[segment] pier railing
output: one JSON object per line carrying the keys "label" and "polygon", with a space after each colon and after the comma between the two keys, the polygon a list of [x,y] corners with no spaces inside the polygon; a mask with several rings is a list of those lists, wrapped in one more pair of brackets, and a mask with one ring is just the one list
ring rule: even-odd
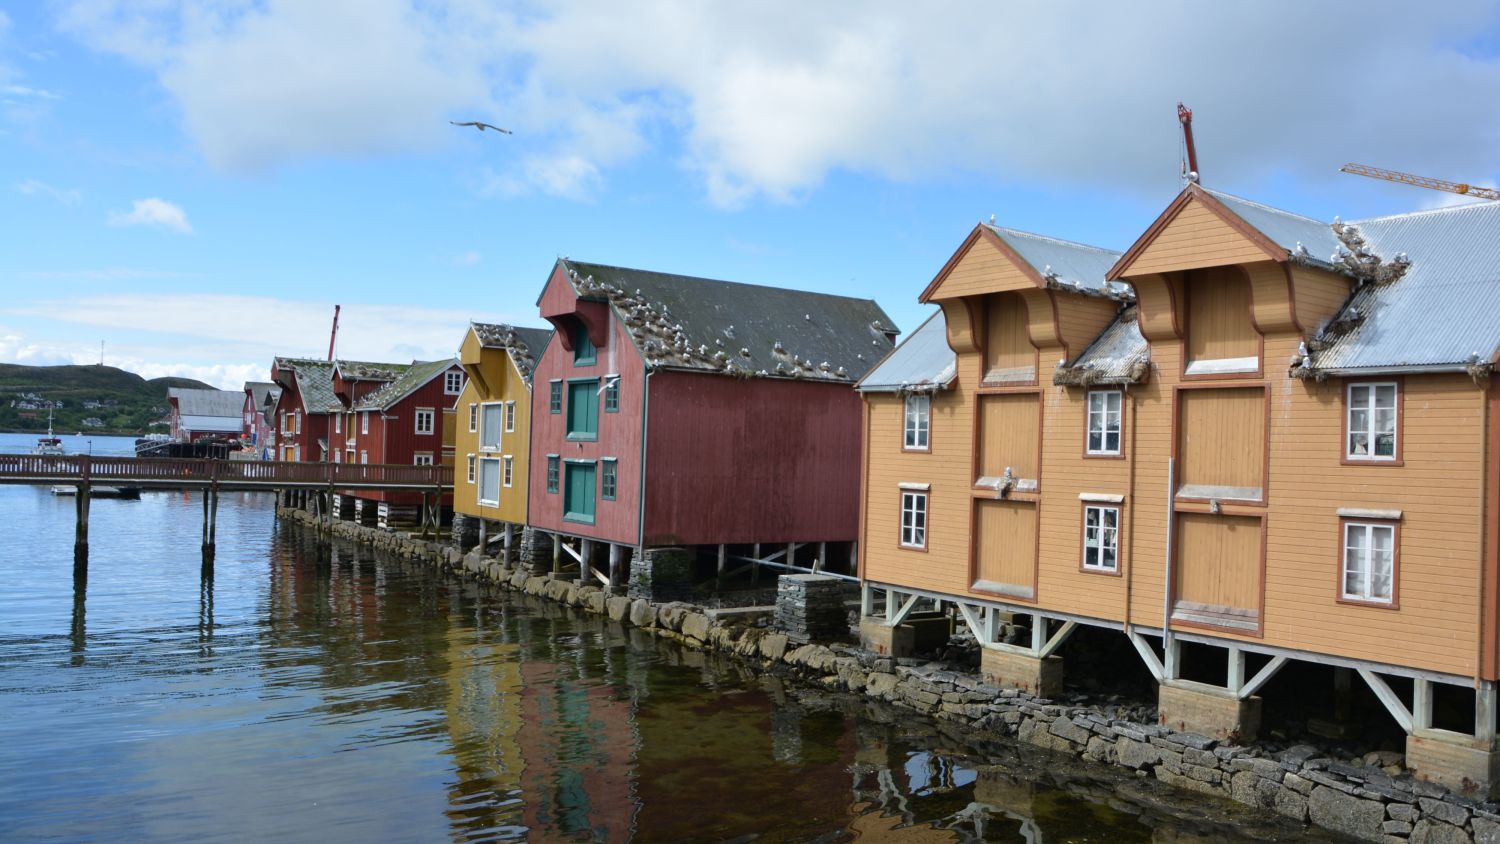
{"label": "pier railing", "polygon": [[0,455],[0,483],[25,484],[76,484],[89,483],[167,488],[216,486],[227,489],[329,488],[340,489],[403,489],[423,491],[452,488],[453,468],[446,465],[409,465],[267,461],[233,461],[191,458],[147,458],[82,456]]}

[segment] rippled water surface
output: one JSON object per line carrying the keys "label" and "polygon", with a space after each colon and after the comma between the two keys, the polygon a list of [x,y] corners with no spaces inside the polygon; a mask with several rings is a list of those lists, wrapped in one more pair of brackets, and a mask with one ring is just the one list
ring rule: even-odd
{"label": "rippled water surface", "polygon": [[[277,527],[269,495],[225,495],[220,506],[217,557],[204,569],[198,548],[202,500],[183,493],[145,493],[140,501],[94,501],[87,577],[75,580],[72,556],[73,503],[42,488],[0,488],[0,841],[430,841],[449,840],[684,841],[1217,841],[1301,839],[1302,832],[1224,803],[1186,798],[1145,782],[1009,745],[975,746],[898,711],[749,675],[735,664],[669,645],[602,620],[506,593],[482,590],[341,545],[322,548],[292,527]],[[0,434],[0,450],[25,450],[31,438]],[[129,448],[129,441],[93,438],[97,454]]]}

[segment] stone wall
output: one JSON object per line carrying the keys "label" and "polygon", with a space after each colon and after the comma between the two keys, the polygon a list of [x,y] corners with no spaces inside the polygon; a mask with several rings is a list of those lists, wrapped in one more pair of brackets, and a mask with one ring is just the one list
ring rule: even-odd
{"label": "stone wall", "polygon": [[[988,685],[976,674],[954,671],[941,664],[883,657],[853,646],[793,643],[784,634],[731,615],[720,618],[687,604],[611,595],[601,588],[531,572],[473,552],[461,554],[450,546],[338,521],[333,534],[409,559],[426,562],[463,577],[487,581],[598,614],[693,647],[732,654],[763,669],[794,674],[820,687],[867,695],[981,734],[1004,736],[1098,763],[1118,766],[1183,789],[1230,799],[1368,841],[1425,844],[1468,842],[1500,843],[1500,804],[1472,802],[1433,784],[1383,772],[1376,758],[1368,764],[1353,764],[1322,756],[1316,748],[1300,744],[1276,753],[1119,717],[1127,708],[1062,705],[1018,690]],[[312,523],[303,510],[278,510],[283,517]]]}

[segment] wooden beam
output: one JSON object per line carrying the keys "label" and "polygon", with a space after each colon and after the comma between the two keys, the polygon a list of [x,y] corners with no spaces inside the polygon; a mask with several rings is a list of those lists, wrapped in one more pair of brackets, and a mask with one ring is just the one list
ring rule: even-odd
{"label": "wooden beam", "polygon": [[1391,689],[1384,679],[1370,669],[1358,668],[1358,673],[1385,706],[1389,712],[1407,734],[1413,733],[1414,721],[1412,714],[1401,700]]}
{"label": "wooden beam", "polygon": [[1288,661],[1288,657],[1279,655],[1274,657],[1258,672],[1246,682],[1241,685],[1236,692],[1238,699],[1244,700],[1252,696],[1271,679]]}
{"label": "wooden beam", "polygon": [[1044,658],[1051,656],[1070,636],[1077,627],[1077,623],[1073,621],[1067,621],[1044,643],[1037,656]]}
{"label": "wooden beam", "polygon": [[955,602],[960,614],[977,640],[983,645],[987,645],[991,642],[986,636],[985,624],[982,619],[975,616],[971,606],[963,602]]}
{"label": "wooden beam", "polygon": [[899,625],[915,606],[921,596],[913,594],[908,596],[902,605],[897,609],[892,601],[894,590],[888,591],[887,616],[886,625],[893,627]]}
{"label": "wooden beam", "polygon": [[1165,671],[1163,663],[1157,656],[1155,652],[1141,634],[1131,631],[1126,635],[1145,663],[1147,668],[1158,682],[1162,682],[1165,677]]}

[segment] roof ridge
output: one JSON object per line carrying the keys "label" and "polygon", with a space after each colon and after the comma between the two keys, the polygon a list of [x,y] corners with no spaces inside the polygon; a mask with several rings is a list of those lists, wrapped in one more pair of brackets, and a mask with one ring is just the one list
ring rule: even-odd
{"label": "roof ridge", "polygon": [[1063,245],[1119,256],[1124,253],[1106,247],[1102,247],[1033,232],[987,223],[980,223],[997,232],[1005,232]]}
{"label": "roof ridge", "polygon": [[1207,193],[1216,197],[1226,197],[1271,212],[1295,218],[1318,225],[1331,226],[1330,222],[1321,220],[1302,214],[1273,206],[1254,200],[1224,191],[1202,188]]}
{"label": "roof ridge", "polygon": [[1491,207],[1500,208],[1500,201],[1489,200],[1476,202],[1469,205],[1457,205],[1403,212],[1349,220],[1349,224],[1356,225],[1372,222],[1380,222],[1397,219],[1430,216],[1453,213],[1463,212]]}
{"label": "roof ridge", "polygon": [[684,279],[690,281],[785,292],[805,296],[814,296],[851,301],[876,303],[873,298],[866,298],[787,287],[781,287],[688,275],[677,273],[596,263],[568,258],[561,259],[569,265],[583,265],[615,270]]}

